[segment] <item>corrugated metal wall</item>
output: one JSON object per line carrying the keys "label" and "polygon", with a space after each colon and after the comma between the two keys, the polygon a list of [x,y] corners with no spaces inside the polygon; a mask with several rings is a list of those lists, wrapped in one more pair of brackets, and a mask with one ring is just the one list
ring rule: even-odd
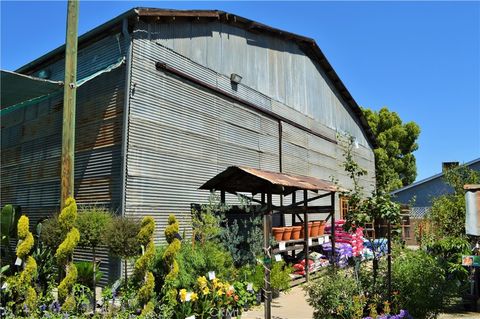
{"label": "corrugated metal wall", "polygon": [[307,56],[303,52],[294,41],[287,41],[262,33],[254,33],[220,22],[210,22],[175,20],[168,23],[147,23],[140,21],[137,32],[138,36],[161,44],[214,71],[229,76],[232,72],[243,76],[242,83],[256,92],[290,107],[313,119],[319,124],[332,129],[349,133],[357,138],[358,142],[364,146],[368,146],[366,138],[359,126],[349,113],[348,107],[338,96],[321,68]]}
{"label": "corrugated metal wall", "polygon": [[[20,205],[23,212],[29,216],[32,228],[41,218],[49,216],[59,209],[60,191],[60,170],[63,100],[63,95],[61,91],[58,95],[42,102],[18,109],[1,117],[2,126],[1,133],[1,206],[9,203]],[[121,151],[124,101],[125,67],[121,67],[111,72],[103,74],[81,86],[77,92],[75,163],[75,186],[74,195],[79,205],[104,205],[115,211],[119,210],[121,191]],[[88,47],[80,52],[79,74],[86,76],[98,70],[95,57],[101,56],[101,67],[106,60],[119,60],[116,42],[112,42],[113,47],[105,46],[105,40],[101,40],[104,46],[100,48],[97,42],[91,46],[94,51],[90,52]],[[99,256],[103,261],[101,268],[107,275],[110,270],[118,271],[109,267],[107,251],[103,249],[99,251]],[[78,259],[90,258],[88,253],[79,248],[75,253]],[[55,72],[60,72],[62,62],[57,62],[48,68]],[[109,280],[106,274],[102,281]],[[109,266],[116,268],[115,264]]]}
{"label": "corrugated metal wall", "polygon": [[[176,213],[188,234],[190,230],[190,203],[204,203],[209,195],[197,190],[200,185],[230,165],[244,165],[279,171],[279,122],[262,115],[256,111],[228,99],[210,90],[179,78],[172,74],[156,70],[155,63],[162,62],[223,91],[292,120],[316,132],[335,140],[336,131],[298,110],[260,92],[243,82],[235,89],[231,86],[229,75],[207,67],[191,57],[180,54],[184,50],[194,49],[196,57],[206,64],[210,53],[228,64],[240,63],[241,57],[233,55],[228,59],[220,57],[220,51],[195,45],[198,37],[171,39],[171,33],[178,25],[151,24],[147,25],[140,22],[140,28],[134,31],[134,43],[132,73],[132,83],[134,90],[130,106],[127,169],[126,214],[130,216],[153,215],[157,221],[157,239],[163,238],[163,232],[169,213]],[[282,123],[282,171],[313,176],[329,180],[331,176],[340,179],[344,186],[350,186],[350,181],[343,177],[340,165],[344,158],[338,145],[286,123]],[[356,151],[358,160],[371,173],[362,182],[367,188],[367,192],[372,188],[374,173],[373,150],[360,144]],[[200,23],[188,30],[202,35],[207,27]],[[257,76],[262,76],[254,62],[247,71],[256,70]],[[329,204],[328,197],[316,204]],[[271,50],[271,48],[258,47],[254,50]],[[212,28],[218,25],[212,22]]]}
{"label": "corrugated metal wall", "polygon": [[[206,203],[209,193],[197,190],[205,181],[231,165],[244,165],[275,170],[279,168],[278,122],[261,115],[222,97],[198,88],[184,81],[155,70],[155,61],[168,59],[169,63],[183,64],[182,58],[167,49],[147,40],[134,40],[132,72],[132,84],[135,88],[130,100],[129,128],[127,162],[126,216],[152,215],[156,218],[158,239],[163,236],[163,232],[169,213],[175,213],[185,231],[190,234],[190,203]],[[184,64],[192,72],[202,71],[205,78],[212,80],[207,69],[203,68],[196,69]]]}

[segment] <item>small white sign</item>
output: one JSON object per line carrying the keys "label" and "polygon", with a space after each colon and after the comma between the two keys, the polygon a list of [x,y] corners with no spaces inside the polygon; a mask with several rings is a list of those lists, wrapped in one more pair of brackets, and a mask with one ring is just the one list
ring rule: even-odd
{"label": "small white sign", "polygon": [[52,294],[54,301],[58,301],[58,288],[53,288],[51,294],[52,292]]}
{"label": "small white sign", "polygon": [[312,243],[312,238],[309,238],[308,241],[308,245],[311,246],[312,246],[313,242]]}
{"label": "small white sign", "polygon": [[1,288],[3,290],[7,288],[8,286],[9,285],[5,282],[4,282]]}
{"label": "small white sign", "polygon": [[192,292],[191,294],[191,292],[187,292],[186,295],[185,299],[186,301],[190,301],[191,299]]}
{"label": "small white sign", "polygon": [[252,283],[248,283],[247,286],[246,290],[249,291],[253,291],[253,284]]}
{"label": "small white sign", "polygon": [[282,260],[282,256],[280,254],[276,254],[275,257],[275,261],[279,262],[280,261]]}
{"label": "small white sign", "polygon": [[195,315],[191,315],[193,316],[186,317],[185,319],[195,319]]}
{"label": "small white sign", "polygon": [[318,244],[320,244],[320,245],[324,243],[324,237],[319,237],[318,240]]}
{"label": "small white sign", "polygon": [[324,237],[324,242],[326,243],[330,242],[330,238],[327,236],[328,237]]}
{"label": "small white sign", "polygon": [[284,242],[279,242],[279,250],[281,251],[286,250],[286,243]]}
{"label": "small white sign", "polygon": [[208,272],[209,281],[210,280],[212,280],[216,278],[215,273],[215,271],[212,271]]}
{"label": "small white sign", "polygon": [[17,257],[16,261],[15,262],[16,267],[17,266],[21,266],[23,262],[22,259],[21,259]]}

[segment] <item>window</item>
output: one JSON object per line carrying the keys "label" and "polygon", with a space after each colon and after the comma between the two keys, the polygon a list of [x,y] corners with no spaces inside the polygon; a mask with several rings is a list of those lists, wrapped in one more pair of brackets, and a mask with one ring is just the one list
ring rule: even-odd
{"label": "window", "polygon": [[348,209],[348,204],[349,198],[345,196],[341,196],[340,199],[340,219],[345,219],[347,213],[349,208]]}

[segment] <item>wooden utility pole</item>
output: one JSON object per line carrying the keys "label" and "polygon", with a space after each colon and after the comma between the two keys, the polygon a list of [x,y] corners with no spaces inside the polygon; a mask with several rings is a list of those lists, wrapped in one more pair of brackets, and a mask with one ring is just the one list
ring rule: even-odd
{"label": "wooden utility pole", "polygon": [[78,17],[79,8],[79,4],[77,0],[68,0],[67,9],[67,24],[66,37],[65,60],[64,100],[63,107],[62,144],[61,173],[61,208],[64,207],[65,201],[68,197],[73,196],[74,186],[74,163],[75,141],[75,123],[76,101],[76,84],[77,62]]}

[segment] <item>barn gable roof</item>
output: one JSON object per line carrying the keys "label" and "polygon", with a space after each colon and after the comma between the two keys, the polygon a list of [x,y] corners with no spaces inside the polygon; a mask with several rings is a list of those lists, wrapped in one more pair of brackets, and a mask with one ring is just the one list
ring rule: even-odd
{"label": "barn gable roof", "polygon": [[[148,8],[134,8],[122,14],[93,29],[79,37],[79,49],[104,36],[113,32],[117,32],[122,30],[124,20],[128,21],[130,26],[134,24],[136,19],[145,19],[154,21],[163,20],[168,21],[173,19],[208,20],[212,20],[235,26],[246,30],[253,33],[265,33],[286,40],[295,42],[303,52],[319,64],[335,88],[349,107],[353,114],[356,116],[370,143],[374,147],[377,145],[375,137],[361,109],[335,71],[317,44],[313,39],[271,27],[267,25],[230,13],[218,10],[179,10]],[[15,72],[27,74],[31,74],[40,68],[46,63],[63,58],[65,46],[63,45],[54,50],[19,68]]]}

